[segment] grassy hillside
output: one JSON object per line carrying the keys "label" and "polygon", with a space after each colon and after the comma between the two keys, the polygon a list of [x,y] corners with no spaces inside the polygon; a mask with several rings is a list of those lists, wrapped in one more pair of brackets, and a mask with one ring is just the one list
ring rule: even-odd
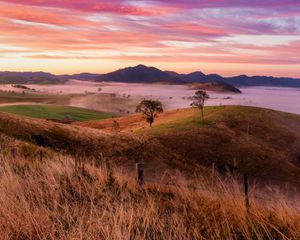
{"label": "grassy hillside", "polygon": [[[32,135],[42,135],[46,143],[46,147],[74,155],[83,153],[98,162],[108,159],[112,162],[129,171],[134,171],[134,163],[143,160],[150,171],[149,178],[160,177],[164,171],[179,171],[188,176],[195,176],[210,173],[213,161],[217,170],[223,174],[235,168],[239,174],[247,173],[253,179],[268,181],[274,178],[295,182],[300,180],[300,121],[299,116],[265,109],[246,107],[222,107],[210,107],[205,109],[205,122],[201,124],[198,111],[194,109],[177,110],[166,112],[158,117],[153,128],[149,128],[143,119],[138,115],[126,117],[79,123],[74,126],[69,126],[47,122],[37,119],[29,119],[11,114],[0,113],[0,133],[15,139],[33,143]],[[112,131],[113,120],[119,121],[122,133]],[[94,129],[89,127],[96,127],[103,130]]]}
{"label": "grassy hillside", "polygon": [[81,108],[65,106],[47,105],[13,105],[9,106],[4,106],[0,107],[0,111],[18,114],[30,117],[48,119],[54,119],[61,120],[66,118],[73,121],[83,121],[99,119],[111,118],[112,116],[105,113],[100,112]]}
{"label": "grassy hillside", "polygon": [[[284,113],[260,108],[236,106],[221,106],[219,107],[209,107],[205,108],[205,121],[201,124],[200,117],[200,113],[195,109],[176,110],[167,112],[159,116],[155,123],[153,128],[149,128],[144,119],[138,115],[120,118],[114,120],[119,122],[121,131],[132,132],[136,135],[149,136],[161,145],[161,149],[165,152],[171,152],[173,156],[173,160],[169,163],[178,168],[185,169],[188,173],[192,168],[194,172],[200,166],[210,167],[214,161],[219,171],[223,172],[234,167],[238,168],[241,173],[247,173],[260,178],[269,178],[275,175],[276,178],[285,179],[300,179],[300,116],[292,114]],[[86,122],[78,125],[85,126],[111,131],[112,119],[107,120]]]}
{"label": "grassy hillside", "polygon": [[[67,125],[6,113],[0,112],[0,155],[1,163],[0,186],[0,229],[3,239],[184,239],[300,239],[299,198],[297,191],[297,183],[300,179],[299,155],[300,157],[300,116],[265,109],[245,107],[223,107],[205,108],[206,121],[202,124],[199,119],[199,112],[193,109],[175,110],[160,115],[153,128],[149,128],[140,116],[133,116],[113,119],[120,122],[122,132],[118,133],[111,130],[112,119]],[[146,185],[143,189],[137,187],[135,180],[135,162],[145,161]],[[243,188],[238,176],[246,172],[249,176],[250,196],[250,210],[246,210],[244,205]],[[44,139],[44,147],[37,146],[34,138],[38,134]],[[237,175],[231,178],[228,174],[235,161],[237,165]],[[212,161],[219,173],[212,174]],[[78,162],[86,163],[84,168],[75,167]],[[40,161],[39,153],[42,149],[45,157]],[[17,149],[15,158],[11,153],[12,148]],[[278,185],[275,179],[279,179],[283,186]],[[260,187],[259,182],[264,182],[265,188]],[[90,128],[92,126],[103,130]]]}
{"label": "grassy hillside", "polygon": [[[188,183],[183,179],[174,181],[168,185],[148,183],[143,189],[138,188],[132,176],[126,176],[115,168],[112,174],[104,168],[100,168],[88,164],[83,172],[74,170],[74,159],[60,155],[46,158],[44,162],[37,161],[31,162],[24,158],[12,159],[6,156],[0,155],[1,159],[0,192],[0,227],[2,239],[102,239],[127,240],[131,239],[172,240],[212,239],[299,239],[300,235],[299,201],[291,202],[286,196],[273,193],[272,197],[277,201],[265,202],[251,198],[251,205],[248,213],[245,208],[241,188],[237,185],[227,185],[218,182],[215,186],[210,186],[207,181],[193,181],[189,188],[183,186]],[[230,191],[231,187],[235,187],[236,191]]]}

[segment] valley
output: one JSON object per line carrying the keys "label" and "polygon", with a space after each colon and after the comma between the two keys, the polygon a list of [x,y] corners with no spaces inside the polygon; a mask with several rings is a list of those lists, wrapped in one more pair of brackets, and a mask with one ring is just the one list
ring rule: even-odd
{"label": "valley", "polygon": [[[221,229],[233,238],[241,235],[254,237],[271,235],[300,236],[298,219],[300,179],[300,121],[298,105],[294,104],[299,97],[299,89],[257,87],[253,88],[241,88],[241,93],[208,90],[210,97],[205,103],[203,123],[200,117],[200,111],[189,106],[196,89],[184,85],[96,82],[70,80],[65,83],[51,85],[27,84],[20,86],[2,85],[0,89],[0,155],[2,162],[0,181],[4,198],[0,198],[0,224],[7,225],[7,219],[14,219],[9,225],[12,230],[2,232],[16,237],[38,235],[42,238],[68,237],[78,231],[92,239],[95,232],[104,239],[108,237],[117,238],[116,231],[125,234],[139,228],[142,233],[131,233],[136,236],[155,233],[164,238],[169,236],[173,239],[189,239],[194,237],[205,238],[212,236],[218,239],[221,235],[213,229]],[[164,112],[159,114],[151,128],[142,115],[135,112],[136,107],[144,98],[162,101]],[[141,188],[137,186],[135,164],[143,162],[145,167],[145,185]],[[244,206],[243,177],[246,173],[249,179],[250,191],[250,210]],[[171,220],[176,229],[176,238],[167,225],[158,229],[157,224],[166,224],[165,217],[171,211],[181,221]],[[105,230],[86,218],[100,219],[104,217],[106,225],[112,226]],[[199,219],[206,219],[204,231],[199,231]],[[178,212],[178,206],[184,206],[190,210],[186,213]],[[81,221],[94,230],[82,230],[80,226]],[[193,221],[191,228],[185,228],[181,223]],[[134,208],[146,214],[132,216]],[[288,232],[282,233],[274,228],[286,228]],[[149,222],[137,221],[138,217],[145,219]],[[26,210],[28,205],[37,211]],[[207,219],[218,217],[218,222]],[[129,220],[135,226],[126,226]],[[56,224],[54,233],[49,229]],[[253,214],[245,219],[249,210]],[[289,219],[288,225],[281,219]],[[226,220],[228,226],[219,223]],[[118,221],[118,225],[112,225],[112,221]],[[266,220],[271,213],[274,218]],[[272,94],[272,100],[265,97]],[[150,207],[157,209],[149,212]],[[79,220],[69,221],[74,218]]]}
{"label": "valley", "polygon": [[[23,85],[35,91],[14,88],[10,85],[1,85],[0,90],[0,105],[41,104],[50,104],[70,106],[84,108],[119,115],[130,114],[134,113],[136,105],[144,98],[155,99],[160,100],[163,104],[165,109],[169,109],[188,108],[191,102],[190,99],[196,90],[188,85],[149,84],[129,83],[117,83],[105,82],[101,83],[75,80],[68,80],[65,84],[45,85]],[[300,101],[300,91],[296,88],[260,87],[247,87],[240,89],[242,93],[238,93],[232,92],[207,89],[210,96],[206,104],[208,106],[231,105],[240,105],[262,107],[282,111],[300,114],[300,107],[295,103]],[[273,98],[268,98],[269,94]]]}
{"label": "valley", "polygon": [[[298,219],[300,178],[300,119],[298,115],[260,108],[239,106],[214,106],[204,108],[205,120],[201,123],[199,110],[189,108],[167,111],[159,115],[151,129],[140,114],[135,115],[65,124],[8,113],[0,112],[0,139],[2,164],[1,169],[0,184],[3,195],[0,199],[0,224],[11,227],[9,231],[1,230],[5,235],[14,237],[38,235],[42,238],[69,237],[79,231],[89,238],[96,234],[102,238],[111,237],[115,238],[118,231],[123,235],[138,228],[142,230],[138,233],[130,233],[136,236],[157,234],[163,238],[188,239],[197,236],[201,238],[211,237],[220,238],[221,234],[214,229],[220,229],[233,238],[240,236],[254,238],[261,236],[283,236],[296,239],[300,236]],[[142,161],[145,165],[145,184],[142,188],[136,185],[135,163]],[[246,172],[250,181],[250,209],[245,208],[242,179]],[[169,232],[170,220],[177,233]],[[113,121],[118,122],[120,127],[117,131],[113,127]],[[81,221],[91,229],[81,230]],[[101,219],[101,223],[86,220],[90,218]],[[108,228],[102,229],[102,223],[107,224]],[[167,220],[166,218],[171,212],[173,217]],[[38,144],[36,135],[43,144]],[[193,223],[189,228],[184,223]],[[55,223],[55,231],[50,230]],[[212,165],[216,173],[212,174]],[[129,220],[134,225],[127,225]],[[115,220],[118,224],[112,225]],[[286,229],[283,233],[280,228]]]}

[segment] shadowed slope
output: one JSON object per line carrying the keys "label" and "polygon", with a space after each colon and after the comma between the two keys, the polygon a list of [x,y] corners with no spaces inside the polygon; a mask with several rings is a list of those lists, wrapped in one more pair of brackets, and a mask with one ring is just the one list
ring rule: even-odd
{"label": "shadowed slope", "polygon": [[[300,129],[300,116],[271,110],[251,107],[229,106],[211,107],[205,108],[205,122],[201,125],[199,112],[194,109],[174,110],[161,114],[156,121],[153,128],[149,128],[143,117],[137,115],[128,117],[115,119],[120,125],[121,130],[134,132],[138,135],[152,136],[166,149],[167,149],[181,161],[176,161],[177,166],[171,166],[189,171],[196,169],[199,165],[209,167],[214,161],[219,171],[223,172],[233,168],[235,164],[241,174],[245,172],[260,178],[269,178],[274,175],[278,178],[287,179],[299,179],[300,175],[300,140],[299,131],[294,131]],[[92,127],[110,131],[112,120],[105,120],[103,121],[93,121],[80,124],[80,125]]]}
{"label": "shadowed slope", "polygon": [[[222,173],[230,171],[235,167],[239,173],[247,173],[252,177],[268,180],[275,177],[284,180],[298,181],[300,177],[300,139],[299,132],[295,131],[300,128],[299,116],[265,109],[245,107],[210,107],[205,109],[205,123],[201,124],[198,111],[193,109],[176,110],[163,113],[157,120],[153,128],[149,128],[144,119],[137,115],[116,119],[120,124],[122,129],[128,131],[123,133],[115,133],[111,131],[112,119],[94,122],[81,123],[82,126],[70,126],[49,122],[43,120],[21,117],[11,114],[0,113],[0,132],[4,135],[17,140],[34,143],[33,135],[41,135],[44,139],[46,148],[80,157],[84,156],[91,161],[98,163],[110,162],[117,165],[127,171],[134,171],[134,163],[142,161],[146,163],[149,178],[158,177],[158,179],[165,170],[174,171],[178,170],[189,176],[209,173],[213,162],[218,170]],[[106,131],[83,127],[89,126],[100,127]]]}

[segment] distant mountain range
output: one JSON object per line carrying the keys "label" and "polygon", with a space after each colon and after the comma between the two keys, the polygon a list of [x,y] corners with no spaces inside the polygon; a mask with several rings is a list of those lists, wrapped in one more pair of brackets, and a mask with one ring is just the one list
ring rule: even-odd
{"label": "distant mountain range", "polygon": [[0,72],[0,84],[57,84],[62,83],[66,81],[66,79],[62,78],[59,76],[54,75],[50,73],[42,72],[10,72],[4,71],[6,72]]}
{"label": "distant mountain range", "polygon": [[209,74],[207,75],[199,71],[194,72],[187,74],[181,74],[171,71],[163,71],[154,67],[149,67],[142,65],[136,65],[138,66],[125,68],[105,74],[97,74],[85,73],[69,75],[55,75],[50,73],[40,72],[0,72],[0,83],[5,84],[52,84],[63,83],[70,79],[89,80],[100,82],[104,81],[111,82],[138,83],[158,83],[179,84],[196,83],[219,82],[230,84],[236,87],[255,86],[289,87],[293,87],[300,88],[300,79],[283,77],[261,76],[249,76],[243,75],[231,77],[223,77],[217,74]]}

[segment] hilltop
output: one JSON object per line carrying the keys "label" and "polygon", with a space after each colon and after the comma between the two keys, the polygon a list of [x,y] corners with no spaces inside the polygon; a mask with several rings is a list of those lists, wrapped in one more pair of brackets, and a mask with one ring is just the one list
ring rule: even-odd
{"label": "hilltop", "polygon": [[94,80],[99,81],[111,81],[116,82],[139,83],[163,83],[178,84],[182,84],[186,83],[185,81],[178,77],[173,76],[156,68],[152,67],[148,67],[143,65],[138,65],[138,66],[121,69],[118,70],[110,73],[100,75]]}

